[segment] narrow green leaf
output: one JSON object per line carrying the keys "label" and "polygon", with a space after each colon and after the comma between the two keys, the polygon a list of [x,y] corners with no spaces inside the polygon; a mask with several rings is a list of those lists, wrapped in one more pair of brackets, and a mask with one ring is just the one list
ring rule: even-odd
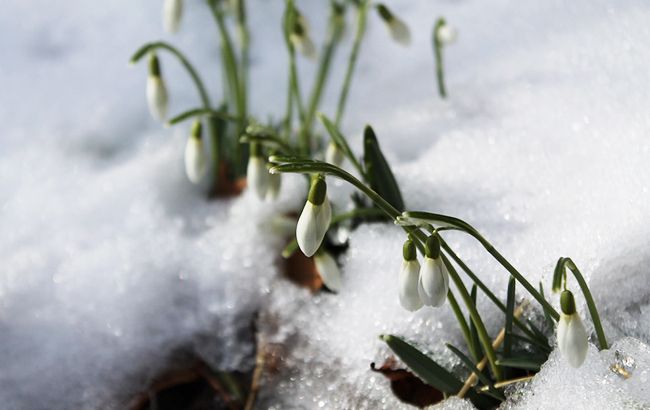
{"label": "narrow green leaf", "polygon": [[505,398],[499,391],[495,389],[491,380],[482,372],[475,366],[471,359],[454,346],[450,344],[446,344],[446,347],[454,353],[463,363],[470,371],[477,375],[480,381],[489,388],[490,392],[497,398],[501,400],[505,400]]}
{"label": "narrow green leaf", "polygon": [[[468,318],[470,325],[470,333],[473,343],[478,347],[474,353],[476,364],[480,361],[482,356],[484,353],[482,350],[478,334],[477,329],[474,323],[471,319],[471,315]],[[477,287],[475,283],[471,289],[471,298],[473,302],[474,306],[476,306],[477,298]]]}
{"label": "narrow green leaf", "polygon": [[325,127],[334,143],[338,146],[364,178],[365,180],[366,176],[365,173],[361,165],[348,144],[346,139],[340,132],[334,123],[322,113],[319,113],[318,116],[321,121]]}
{"label": "narrow green leaf", "polygon": [[185,111],[175,116],[168,121],[166,125],[174,125],[197,116],[208,116],[220,118],[220,119],[230,121],[239,121],[239,118],[231,115],[224,111],[219,110],[215,110],[204,108],[196,108],[189,110]]}
{"label": "narrow green leaf", "polygon": [[401,193],[391,169],[382,152],[374,132],[370,126],[366,126],[364,133],[364,159],[365,173],[371,188],[379,194],[390,204],[399,211],[404,211],[404,204]]}
{"label": "narrow green leaf", "polygon": [[463,385],[457,378],[430,358],[421,352],[410,344],[399,337],[392,335],[384,335],[380,336],[400,359],[419,377],[426,383],[445,393],[453,394],[459,391]]}
{"label": "narrow green leaf", "polygon": [[497,360],[497,363],[502,366],[507,367],[516,368],[535,371],[539,371],[542,364],[538,362],[525,357],[513,357],[508,359]]}
{"label": "narrow green leaf", "polygon": [[565,274],[565,266],[566,260],[564,257],[560,257],[556,265],[554,272],[552,283],[552,292],[560,292],[562,284],[562,279]]}
{"label": "narrow green leaf", "polygon": [[[400,359],[421,379],[428,384],[448,395],[456,394],[463,387],[463,383],[452,374],[407,342],[397,336],[391,335],[380,336]],[[476,394],[475,390],[470,390],[466,396],[479,408],[493,408],[499,403],[488,397]]]}
{"label": "narrow green leaf", "polygon": [[[545,318],[550,329],[553,329],[555,326],[555,324],[547,311],[545,309],[543,310]],[[541,281],[540,280],[539,287],[540,291],[540,295],[545,299],[545,295],[543,285]]]}
{"label": "narrow green leaf", "polygon": [[506,358],[510,357],[512,349],[512,344],[513,322],[515,303],[515,289],[516,283],[515,278],[511,276],[509,280],[507,294],[506,313],[506,317],[504,329],[505,329],[504,344],[503,353]]}
{"label": "narrow green leaf", "polygon": [[550,353],[551,352],[551,348],[546,344],[542,343],[538,340],[530,338],[526,336],[514,333],[510,336],[515,340],[518,340],[536,347],[540,349],[546,353]]}
{"label": "narrow green leaf", "polygon": [[290,257],[295,253],[298,248],[298,244],[296,239],[294,238],[283,250],[281,254],[282,257],[286,259]]}

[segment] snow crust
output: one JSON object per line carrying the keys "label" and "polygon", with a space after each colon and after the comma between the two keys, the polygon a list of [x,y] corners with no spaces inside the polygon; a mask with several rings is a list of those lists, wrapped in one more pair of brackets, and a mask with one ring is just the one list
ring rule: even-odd
{"label": "snow crust", "polygon": [[[8,0],[0,16],[0,121],[0,230],[0,401],[4,409],[120,408],[181,350],[192,351],[219,369],[249,369],[252,365],[251,320],[262,311],[258,324],[268,342],[286,346],[279,375],[265,377],[259,408],[407,408],[394,398],[384,377],[369,371],[370,362],[380,362],[391,354],[377,337],[381,333],[401,334],[462,375],[460,364],[444,349],[444,342],[462,343],[449,306],[410,314],[399,307],[396,286],[404,234],[392,225],[366,225],[352,233],[350,250],[339,260],[343,275],[342,292],[313,295],[279,278],[274,262],[284,242],[268,221],[275,214],[300,208],[304,188],[299,177],[286,177],[280,202],[260,204],[250,193],[230,201],[208,202],[183,179],[182,156],[187,129],[164,130],[148,117],[144,94],[146,65],[127,70],[128,57],[141,43],[163,37],[179,45],[198,66],[212,90],[220,90],[215,31],[202,3],[188,1],[179,37],[162,35],[159,1],[114,0],[109,2]],[[506,408],[647,408],[650,404],[648,385],[650,322],[647,237],[650,232],[648,79],[650,7],[641,0],[550,2],[415,1],[386,3],[411,27],[413,43],[407,50],[392,42],[376,15],[372,15],[343,127],[357,149],[364,123],[372,124],[401,185],[408,207],[450,214],[471,222],[534,283],[542,280],[547,287],[558,256],[571,256],[588,278],[610,339],[618,340],[609,351],[598,353],[593,345],[584,367],[573,372],[555,351],[536,379],[514,390]],[[251,13],[254,42],[251,100],[259,118],[282,112],[285,87],[285,56],[278,24],[282,12],[280,2],[255,1]],[[449,102],[436,98],[430,39],[433,22],[441,14],[460,31],[458,42],[445,50]],[[446,239],[497,294],[503,298],[508,277],[474,242],[456,233]],[[164,55],[163,68],[171,95],[171,113],[196,105],[196,93],[180,67]],[[302,1],[316,38],[322,38],[324,4]],[[497,333],[503,320],[485,298],[478,299],[490,333]],[[635,363],[627,381],[610,370],[611,365],[628,357]],[[333,78],[341,78],[346,50],[338,55]],[[450,400],[438,408],[468,409],[466,401]],[[331,182],[332,196],[343,198],[349,189]],[[328,92],[324,111],[331,112],[337,95]],[[313,65],[301,62],[301,72],[313,79]],[[577,306],[591,329],[582,298]]]}

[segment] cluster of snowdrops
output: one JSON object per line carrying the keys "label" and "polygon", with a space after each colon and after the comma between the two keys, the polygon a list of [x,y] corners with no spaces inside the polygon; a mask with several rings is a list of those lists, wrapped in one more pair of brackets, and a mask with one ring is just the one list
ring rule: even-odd
{"label": "cluster of snowdrops", "polygon": [[[567,273],[573,273],[586,301],[601,350],[608,347],[593,298],[579,270],[570,258],[560,258],[554,271],[552,289],[560,293],[560,313],[544,297],[542,285],[535,287],[471,225],[455,217],[422,211],[407,211],[397,182],[382,152],[375,131],[369,125],[364,130],[362,156],[355,155],[340,129],[369,15],[374,10],[394,40],[403,45],[409,45],[411,35],[408,26],[385,5],[367,0],[330,0],[327,34],[320,49],[311,37],[307,20],[292,0],[286,0],[283,20],[277,25],[285,37],[287,65],[287,78],[286,115],[276,121],[258,122],[248,111],[247,100],[250,41],[245,0],[206,0],[207,10],[213,15],[220,42],[222,70],[224,74],[223,101],[214,106],[198,71],[178,49],[165,42],[154,42],[143,45],[132,57],[133,64],[148,55],[147,99],[152,117],[171,125],[193,120],[185,150],[185,169],[188,180],[213,196],[238,178],[246,178],[248,188],[262,200],[274,200],[280,194],[282,173],[305,174],[307,183],[305,204],[295,225],[295,236],[282,253],[287,258],[299,249],[306,257],[312,257],[325,286],[335,292],[341,290],[342,282],[335,254],[342,251],[338,245],[348,240],[345,233],[364,223],[392,222],[405,231],[402,268],[396,274],[396,293],[402,306],[410,312],[426,306],[436,308],[448,302],[453,310],[466,343],[466,350],[448,346],[472,374],[466,384],[399,336],[383,335],[383,340],[418,376],[444,393],[468,397],[475,405],[484,408],[504,400],[503,386],[532,376],[550,354],[549,331],[557,327],[557,346],[570,365],[578,368],[586,359],[589,336],[578,312],[573,294],[568,288]],[[510,275],[507,300],[503,304],[443,239],[447,231],[461,231],[473,237]],[[161,50],[167,52],[182,64],[198,90],[200,105],[168,118],[168,94],[158,54]],[[336,112],[332,118],[319,110],[323,90],[331,84],[330,70],[333,57],[345,44],[351,26],[347,19],[351,11],[356,15],[345,75],[341,82]],[[456,40],[456,31],[441,17],[434,20],[431,38],[435,78],[439,96],[445,98],[443,50]],[[490,337],[475,303],[480,290],[504,313],[504,327],[496,338]],[[539,305],[548,325],[546,332],[531,320],[521,320],[524,304],[517,306],[515,287],[518,283]],[[341,178],[358,190],[345,206],[333,206],[328,199],[327,177]],[[163,0],[163,20],[166,31],[175,32],[181,27],[184,0]],[[313,87],[306,99],[297,68],[298,63],[312,63],[318,64]],[[471,280],[473,286],[469,290],[461,277],[461,271]],[[322,132],[330,137],[325,144]]]}

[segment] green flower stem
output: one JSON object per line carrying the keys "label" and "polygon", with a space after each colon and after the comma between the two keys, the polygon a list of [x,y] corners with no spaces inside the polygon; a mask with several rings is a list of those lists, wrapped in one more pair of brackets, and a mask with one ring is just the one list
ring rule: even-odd
{"label": "green flower stem", "polygon": [[[397,220],[400,212],[373,190],[364,184],[352,175],[345,171],[331,164],[315,161],[302,161],[277,165],[271,168],[271,172],[314,173],[321,173],[335,176],[348,182],[365,194],[383,211],[393,220]],[[468,307],[470,314],[479,334],[479,338],[489,362],[494,375],[499,381],[501,378],[501,373],[500,369],[496,364],[496,355],[493,348],[488,334],[480,316],[473,302],[462,281],[453,267],[445,255],[442,255],[444,262],[447,266],[453,281],[456,285],[464,302]],[[424,233],[416,228],[404,226],[406,230],[422,244],[426,238]],[[423,246],[419,246],[420,252]]]}
{"label": "green flower stem", "polygon": [[462,333],[466,343],[472,355],[478,363],[480,359],[480,354],[477,347],[474,343],[470,333],[470,330],[467,322],[454,295],[452,290],[450,289],[447,296],[451,307],[454,314],[459,324]]}
{"label": "green flower stem", "polygon": [[358,7],[357,16],[357,28],[353,45],[348,61],[348,65],[343,85],[338,102],[335,120],[335,125],[339,128],[345,108],[353,73],[355,69],[361,44],[365,33],[367,16],[369,5],[369,0],[361,0],[357,7]]}
{"label": "green flower stem", "polygon": [[166,122],[167,126],[175,125],[184,121],[194,118],[198,116],[208,116],[217,118],[229,121],[239,121],[238,117],[228,114],[224,111],[215,110],[207,108],[195,108],[183,112],[175,116]]}
{"label": "green flower stem", "polygon": [[[295,50],[291,47],[289,54],[290,84],[294,100],[298,111],[300,122],[304,124],[306,115],[304,109],[301,94],[296,62]],[[309,155],[310,148],[308,135],[301,132],[299,144],[301,153],[304,155]]]}
{"label": "green flower stem", "polygon": [[[198,73],[194,67],[184,55],[177,49],[168,43],[159,41],[145,44],[141,48],[137,50],[131,58],[130,63],[135,64],[144,56],[149,52],[159,49],[166,50],[175,56],[188,73],[195,85],[199,94],[204,110],[213,111],[208,93],[206,88]],[[218,181],[221,142],[214,121],[209,120],[207,126],[208,131],[211,141],[211,154],[213,162],[213,184]]]}
{"label": "green flower stem", "polygon": [[269,134],[267,135],[251,135],[245,134],[239,138],[240,143],[247,143],[256,142],[265,145],[270,146],[274,146],[280,148],[281,152],[285,153],[289,155],[295,154],[294,149],[282,139],[276,135]]}
{"label": "green flower stem", "polygon": [[331,218],[330,226],[335,225],[339,223],[349,219],[353,219],[359,217],[385,215],[383,211],[376,208],[358,208],[353,210],[335,215]]}
{"label": "green flower stem", "polygon": [[476,327],[481,344],[490,365],[491,370],[495,378],[498,380],[502,380],[502,373],[500,368],[496,362],[497,360],[495,351],[492,345],[492,341],[489,336],[483,322],[473,301],[464,284],[452,264],[444,253],[440,254],[449,272],[449,275],[455,284],[461,297],[468,308],[471,319]]}
{"label": "green flower stem", "polygon": [[239,73],[238,75],[240,83],[240,97],[242,100],[242,104],[244,111],[244,118],[246,118],[247,111],[248,89],[250,58],[250,35],[247,24],[245,0],[238,0],[237,5],[237,29],[239,34],[240,44],[240,56]]}
{"label": "green flower stem", "polygon": [[342,20],[333,6],[330,18],[330,24],[329,33],[324,46],[324,52],[322,53],[315,83],[312,90],[306,115],[305,122],[302,127],[301,132],[311,134],[311,130],[315,117],[317,109],[321,99],[323,89],[329,74],[332,59],[340,40],[343,28]]}
{"label": "green flower stem", "polygon": [[[218,4],[213,0],[209,0],[210,7],[220,35],[224,70],[226,74],[230,88],[231,97],[234,99],[237,115],[240,119],[235,136],[240,136],[246,126],[246,102],[242,92],[241,83],[239,77],[239,69],[233,46],[233,44],[225,24],[223,12]],[[234,137],[233,141],[235,156],[235,162],[236,172],[240,175],[244,173],[245,165],[248,159],[246,155],[243,155],[238,139]]]}
{"label": "green flower stem", "polygon": [[[506,307],[497,297],[463,261],[458,256],[444,240],[440,234],[439,236],[441,246],[454,261],[486,295],[501,311],[506,312]],[[535,338],[536,334],[525,326],[526,325],[517,318],[514,318],[514,323],[524,332],[530,337]],[[439,233],[442,230],[438,230]]]}
{"label": "green flower stem", "polygon": [[609,347],[600,318],[597,308],[590,290],[583,276],[571,258],[565,257],[567,258],[560,258],[558,265],[562,265],[562,271],[566,271],[567,267],[572,272],[585,298],[586,303],[595,328],[600,347],[600,350],[607,350]]}
{"label": "green flower stem", "polygon": [[445,215],[419,211],[417,212],[405,212],[402,219],[424,220],[428,223],[442,223],[460,230],[474,237],[487,251],[491,255],[521,284],[556,321],[559,319],[559,314],[539,293],[536,288],[527,281],[524,276],[511,265],[477,230],[467,223],[459,219]]}
{"label": "green flower stem", "polygon": [[440,97],[444,99],[447,95],[444,80],[444,72],[442,52],[443,45],[441,43],[438,38],[438,32],[441,27],[446,24],[444,18],[439,18],[436,22],[433,32],[434,53],[435,57],[436,72],[436,76],[437,80],[438,90]]}
{"label": "green flower stem", "polygon": [[190,76],[196,87],[203,105],[206,109],[210,109],[211,105],[207,90],[197,71],[185,56],[177,49],[171,45],[165,42],[160,41],[158,42],[153,42],[145,44],[134,53],[130,60],[130,64],[135,64],[144,56],[149,52],[160,49],[165,50],[169,52],[176,57],[186,70]]}

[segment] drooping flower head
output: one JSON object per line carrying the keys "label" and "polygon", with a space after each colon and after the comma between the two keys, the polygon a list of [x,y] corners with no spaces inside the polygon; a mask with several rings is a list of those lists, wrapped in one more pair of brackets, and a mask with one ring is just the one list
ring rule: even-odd
{"label": "drooping flower head", "polygon": [[405,46],[410,44],[411,37],[409,28],[404,22],[393,14],[385,5],[380,3],[376,6],[377,12],[386,25],[392,38],[397,42]]}
{"label": "drooping flower head", "polygon": [[151,53],[149,59],[149,72],[146,92],[149,110],[153,118],[162,121],[166,119],[168,104],[168,96],[165,84],[163,80],[159,59],[155,53]]}
{"label": "drooping flower head", "polygon": [[174,33],[178,31],[183,12],[183,0],[165,0],[163,7],[163,25],[166,31],[170,33]]}
{"label": "drooping flower head", "polygon": [[314,261],[317,270],[325,286],[330,290],[334,292],[339,292],[342,285],[342,280],[340,271],[336,262],[332,256],[327,251],[319,250],[314,257]]}
{"label": "drooping flower head", "polygon": [[425,246],[425,255],[420,272],[419,286],[418,287],[420,298],[425,305],[435,307],[439,307],[443,305],[446,299],[449,288],[449,274],[440,253],[440,242],[436,232],[428,237]]}
{"label": "drooping flower head", "polygon": [[185,169],[187,177],[192,183],[197,184],[201,181],[207,170],[208,160],[203,143],[202,132],[202,124],[200,120],[196,120],[193,124],[190,135],[187,141],[185,151]]}
{"label": "drooping flower head", "polygon": [[327,186],[324,177],[319,175],[313,179],[311,185],[307,200],[298,221],[296,232],[296,239],[301,250],[306,256],[310,256],[314,255],[320,246],[331,222],[331,207],[327,195]]}
{"label": "drooping flower head", "polygon": [[573,294],[568,290],[564,290],[561,295],[560,302],[561,312],[557,330],[557,337],[559,350],[573,368],[577,368],[581,366],[585,360],[588,350],[588,335],[580,317],[577,312]]}
{"label": "drooping flower head", "polygon": [[261,154],[259,145],[256,143],[250,143],[250,154],[247,169],[247,176],[248,186],[253,189],[259,199],[264,199],[269,185],[269,174],[265,159]]}
{"label": "drooping flower head", "polygon": [[401,269],[398,278],[398,288],[400,304],[405,309],[409,311],[415,311],[421,308],[423,304],[419,294],[418,288],[420,273],[420,265],[418,261],[415,246],[410,238],[403,244],[403,260]]}

